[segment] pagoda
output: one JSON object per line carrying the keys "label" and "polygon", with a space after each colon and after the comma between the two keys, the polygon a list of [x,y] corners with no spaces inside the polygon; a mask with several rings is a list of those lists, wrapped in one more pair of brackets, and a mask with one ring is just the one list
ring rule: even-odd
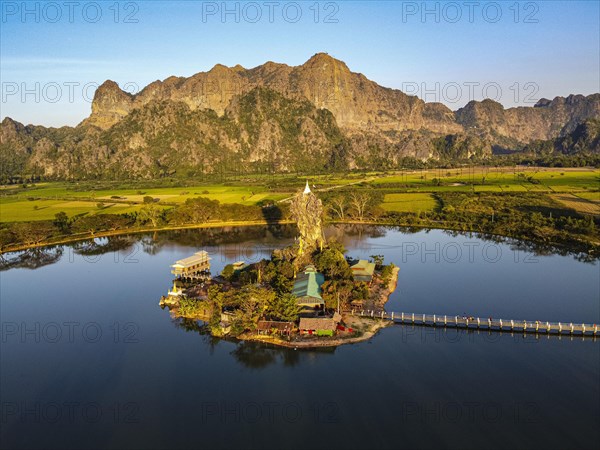
{"label": "pagoda", "polygon": [[317,248],[322,249],[324,242],[324,238],[322,222],[323,206],[321,201],[311,190],[307,181],[304,191],[297,194],[293,199],[291,205],[291,212],[298,225],[299,233],[298,241],[299,245],[298,256],[311,253]]}

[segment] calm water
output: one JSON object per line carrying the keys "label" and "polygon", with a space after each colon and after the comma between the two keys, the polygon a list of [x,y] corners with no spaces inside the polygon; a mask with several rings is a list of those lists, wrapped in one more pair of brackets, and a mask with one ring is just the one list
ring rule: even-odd
{"label": "calm water", "polygon": [[[320,351],[298,351],[210,339],[195,324],[174,322],[157,304],[170,285],[169,264],[202,248],[211,252],[213,272],[236,260],[254,261],[293,240],[293,230],[236,230],[186,231],[120,238],[4,256],[4,270],[0,273],[2,338],[0,359],[1,448],[209,448],[408,448],[528,448],[594,448],[600,437],[600,341],[501,334],[393,326],[368,342]],[[441,231],[406,233],[391,228],[329,228],[328,234],[344,241],[350,255],[361,257],[378,254],[401,267],[398,288],[388,304],[388,310],[537,320],[600,322],[600,275],[598,263],[584,263],[571,256],[542,254],[465,235],[454,236]]]}

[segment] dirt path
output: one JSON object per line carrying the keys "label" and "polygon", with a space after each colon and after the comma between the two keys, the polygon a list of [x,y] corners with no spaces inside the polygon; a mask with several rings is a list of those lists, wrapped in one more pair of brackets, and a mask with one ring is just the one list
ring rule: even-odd
{"label": "dirt path", "polygon": [[[365,182],[369,182],[374,180],[377,178],[375,177],[369,177],[357,181],[345,184],[330,186],[326,188],[314,189],[314,192],[326,192],[337,189],[358,184]],[[294,197],[295,196],[291,196],[280,200],[276,202],[279,203],[286,203],[291,201]]]}

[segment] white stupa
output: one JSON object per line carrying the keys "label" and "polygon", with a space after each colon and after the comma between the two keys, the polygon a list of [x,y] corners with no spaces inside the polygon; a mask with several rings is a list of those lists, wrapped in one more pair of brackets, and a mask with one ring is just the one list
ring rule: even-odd
{"label": "white stupa", "polygon": [[307,179],[306,183],[305,190],[304,188],[303,194],[307,194],[311,193],[311,192],[308,181]]}

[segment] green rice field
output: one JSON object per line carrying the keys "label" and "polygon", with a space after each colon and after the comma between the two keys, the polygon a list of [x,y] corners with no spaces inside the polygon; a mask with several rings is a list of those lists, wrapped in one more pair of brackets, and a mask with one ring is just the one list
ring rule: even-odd
{"label": "green rice field", "polygon": [[[373,188],[382,192],[385,196],[381,207],[387,211],[408,212],[431,211],[438,205],[432,194],[439,192],[540,192],[552,195],[571,194],[582,200],[581,205],[582,211],[596,211],[584,202],[600,203],[600,170],[596,169],[477,167],[476,168],[446,169],[318,175],[314,176],[276,175],[267,179],[250,176],[226,183],[200,183],[190,186],[174,186],[156,187],[170,182],[150,181],[152,187],[122,187],[115,182],[81,183],[52,182],[40,183],[28,187],[14,186],[0,187],[0,222],[31,221],[53,219],[56,213],[63,211],[70,217],[85,214],[126,213],[137,211],[143,206],[144,197],[149,196],[159,200],[158,205],[166,208],[182,203],[191,198],[204,197],[224,203],[238,203],[246,205],[255,205],[265,201],[278,201],[288,198],[304,185],[306,178],[317,192],[353,188]],[[578,204],[567,197],[556,197],[574,206]]]}

